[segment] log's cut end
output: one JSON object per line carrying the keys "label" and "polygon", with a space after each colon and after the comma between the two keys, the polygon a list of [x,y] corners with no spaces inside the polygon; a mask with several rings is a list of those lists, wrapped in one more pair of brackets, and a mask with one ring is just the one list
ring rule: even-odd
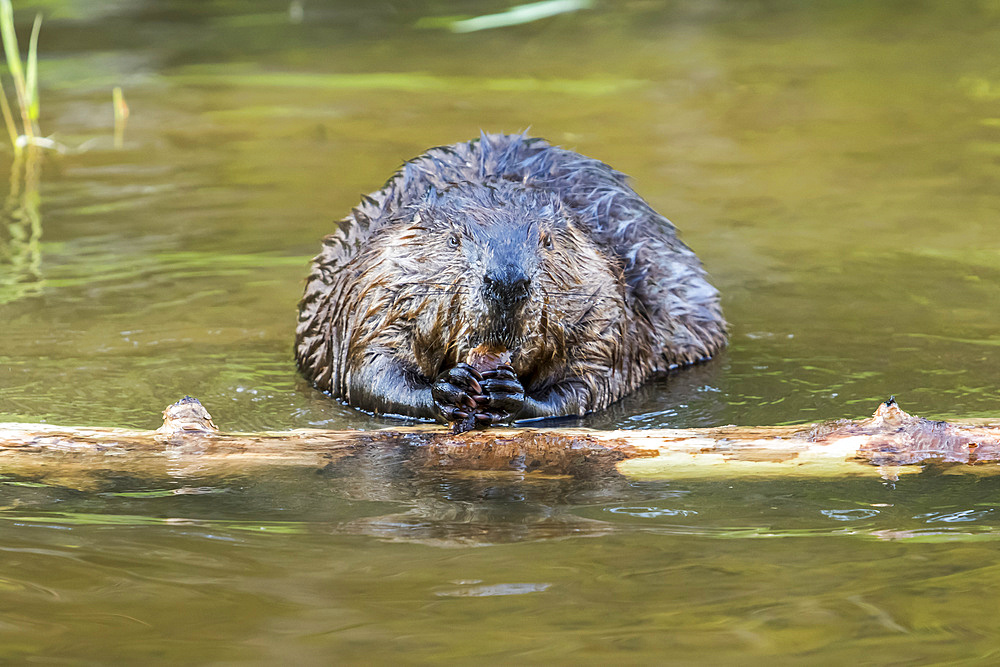
{"label": "log's cut end", "polygon": [[217,433],[219,429],[215,425],[210,414],[197,398],[186,396],[166,408],[163,412],[163,424],[155,433],[162,435],[171,435],[189,433]]}
{"label": "log's cut end", "polygon": [[820,444],[855,436],[859,442],[856,458],[880,466],[899,466],[931,461],[971,464],[1000,461],[1000,428],[970,425],[930,420],[908,414],[892,398],[880,405],[871,418],[866,420],[837,422],[817,427],[810,434],[810,440]]}

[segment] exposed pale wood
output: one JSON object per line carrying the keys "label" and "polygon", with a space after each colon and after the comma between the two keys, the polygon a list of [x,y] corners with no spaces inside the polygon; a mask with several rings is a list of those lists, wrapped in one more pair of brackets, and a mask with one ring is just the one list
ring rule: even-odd
{"label": "exposed pale wood", "polygon": [[905,471],[919,471],[917,464],[933,461],[983,473],[1000,472],[1000,422],[982,421],[959,423],[935,422],[908,415],[892,401],[880,405],[871,419],[819,425],[611,431],[572,429],[489,429],[454,435],[446,427],[428,426],[370,431],[291,430],[282,432],[228,433],[217,430],[205,408],[194,399],[185,399],[167,408],[163,427],[155,431],[8,423],[0,424],[0,465],[7,472],[47,477],[80,475],[107,470],[154,474],[221,473],[276,465],[324,467],[371,448],[391,448],[415,465],[458,470],[504,470],[561,474],[585,474],[616,469],[625,475],[680,478],[695,476],[880,474],[891,477]]}

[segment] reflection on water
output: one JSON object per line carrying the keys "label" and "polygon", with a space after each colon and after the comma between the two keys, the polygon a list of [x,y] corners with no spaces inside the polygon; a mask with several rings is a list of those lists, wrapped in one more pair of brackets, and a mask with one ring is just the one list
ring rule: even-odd
{"label": "reflection on water", "polygon": [[[665,651],[690,661],[821,655],[839,660],[923,660],[928,655],[976,658],[992,651],[991,595],[998,579],[995,561],[997,483],[993,477],[911,475],[892,487],[876,479],[846,481],[742,480],[684,483],[586,479],[535,474],[455,473],[416,469],[396,450],[318,470],[279,470],[270,476],[192,477],[155,481],[107,476],[98,492],[9,478],[0,483],[0,585],[17,612],[0,629],[7,659],[35,655],[54,660],[91,654],[100,661],[139,659],[157,645],[175,659],[268,660],[288,653],[310,665],[346,652],[352,661],[402,659],[417,661],[515,656],[541,649],[542,660],[594,660],[593,651],[654,662]],[[963,525],[944,525],[945,517],[963,517]]]}
{"label": "reflection on water", "polygon": [[793,479],[632,480],[601,460],[582,461],[563,473],[525,470],[479,470],[448,466],[423,445],[391,440],[349,450],[318,469],[261,467],[229,476],[197,463],[190,455],[158,472],[117,472],[99,469],[59,472],[43,465],[39,476],[0,478],[0,518],[18,525],[85,526],[189,526],[226,532],[239,531],[298,534],[316,531],[342,536],[366,536],[379,540],[442,547],[484,546],[633,533],[725,539],[744,538],[844,537],[933,541],[993,540],[1000,538],[1000,505],[993,499],[1000,483],[992,474],[980,478],[961,466],[932,467],[889,483],[874,474],[864,479],[818,481]]}
{"label": "reflection on water", "polygon": [[346,532],[396,541],[415,542],[436,546],[469,546],[600,535],[608,532],[606,522],[579,516],[568,510],[575,503],[613,501],[628,494],[629,482],[614,469],[614,460],[602,461],[593,453],[585,462],[582,448],[569,458],[578,457],[580,461],[558,462],[532,474],[523,470],[493,471],[463,470],[461,465],[450,471],[439,456],[425,452],[426,447],[404,445],[374,447],[338,461],[323,472],[334,479],[339,492],[352,499],[374,502],[392,502],[402,506],[403,511],[355,519],[340,528]]}
{"label": "reflection on water", "polygon": [[[188,393],[201,398],[225,430],[384,426],[310,389],[295,373],[291,350],[296,307],[309,259],[337,220],[409,156],[487,132],[524,129],[630,173],[636,189],[676,223],[720,287],[733,332],[730,348],[710,363],[663,378],[597,416],[562,423],[603,428],[769,424],[864,416],[894,393],[916,414],[943,417],[990,416],[998,412],[1000,261],[996,242],[1000,140],[996,2],[601,3],[517,26],[460,34],[432,26],[510,10],[500,2],[399,3],[222,1],[113,3],[49,1],[40,47],[43,127],[76,151],[46,162],[11,162],[0,240],[0,419],[155,428],[161,407]],[[128,471],[112,459],[97,472],[0,478],[0,586],[7,610],[0,624],[0,661],[93,663],[330,662],[658,663],[867,662],[991,664],[998,653],[997,482],[981,469],[930,468],[897,481],[718,478],[714,481],[634,480],[607,466],[556,473],[459,471],[429,465],[425,451],[398,446],[373,449],[320,470],[278,469],[211,475],[186,459],[163,471]],[[131,111],[121,150],[114,150],[110,94],[120,85]],[[29,30],[35,8],[17,2],[18,29]]]}
{"label": "reflection on water", "polygon": [[41,150],[33,146],[28,146],[15,155],[10,171],[10,188],[0,216],[0,268],[0,305],[29,296],[41,294],[44,284],[42,269],[41,245],[42,227],[39,205],[39,183],[42,155]]}

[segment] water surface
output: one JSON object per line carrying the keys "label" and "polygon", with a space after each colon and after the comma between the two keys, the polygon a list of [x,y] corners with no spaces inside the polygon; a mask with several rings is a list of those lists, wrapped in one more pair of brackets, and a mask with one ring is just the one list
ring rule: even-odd
{"label": "water surface", "polygon": [[[517,27],[457,35],[426,18],[474,15],[506,9],[497,2],[303,3],[300,23],[284,2],[43,2],[41,128],[70,150],[45,156],[34,188],[8,153],[0,177],[14,179],[0,238],[0,420],[154,428],[162,408],[187,393],[201,398],[223,429],[368,428],[386,424],[322,396],[297,377],[291,352],[297,300],[318,242],[365,192],[376,189],[406,157],[486,131],[529,131],[630,173],[635,188],[678,226],[714,278],[733,329],[730,347],[719,359],[656,383],[581,424],[599,429],[793,423],[866,415],[892,393],[909,411],[936,418],[995,416],[998,410],[1000,145],[1000,9],[992,2],[805,3],[720,1],[593,3],[592,8]],[[643,663],[992,663],[997,656],[997,484],[991,476],[933,469],[898,480],[641,479],[606,473],[586,478],[425,470],[393,456],[375,455],[320,471],[295,469],[206,474],[186,462],[165,474],[104,470],[84,475],[9,475],[0,481],[0,587],[5,605],[0,653],[8,661],[129,662],[412,662]],[[112,144],[111,86],[122,85],[131,111],[122,150]],[[18,25],[27,33],[34,10],[18,2]]]}

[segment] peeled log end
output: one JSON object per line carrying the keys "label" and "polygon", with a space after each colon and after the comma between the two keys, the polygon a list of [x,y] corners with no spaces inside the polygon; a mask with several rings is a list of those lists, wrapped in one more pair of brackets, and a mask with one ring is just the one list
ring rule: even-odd
{"label": "peeled log end", "polygon": [[169,435],[183,433],[216,433],[218,430],[206,408],[202,405],[198,399],[186,396],[166,408],[163,412],[163,423],[156,433],[163,435]]}
{"label": "peeled log end", "polygon": [[810,434],[810,440],[819,444],[849,437],[862,437],[855,457],[878,466],[893,466],[908,465],[933,460],[944,462],[969,464],[1000,461],[1000,432],[995,428],[955,424],[944,421],[935,421],[907,414],[893,398],[879,405],[871,418],[857,422],[841,422],[815,428]]}

